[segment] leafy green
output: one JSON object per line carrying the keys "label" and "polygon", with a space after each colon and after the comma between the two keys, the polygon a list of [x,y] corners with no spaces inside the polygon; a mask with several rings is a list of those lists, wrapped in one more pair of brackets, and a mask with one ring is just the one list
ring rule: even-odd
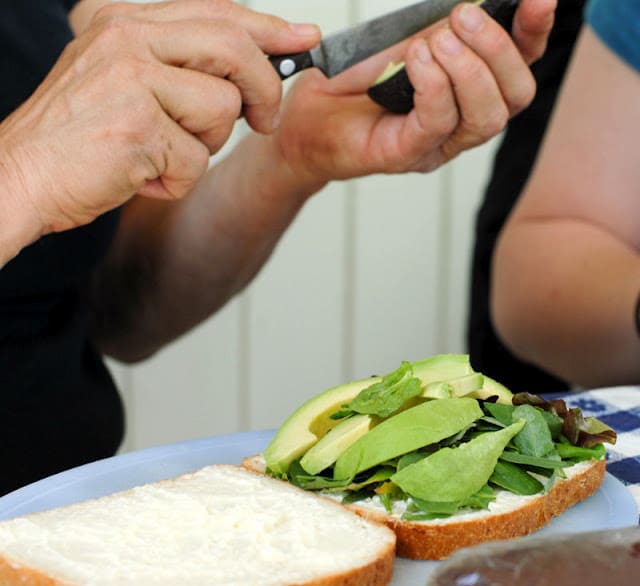
{"label": "leafy green", "polygon": [[378,483],[387,481],[395,473],[396,469],[394,467],[382,466],[375,469],[372,474],[363,480],[358,482],[354,482],[346,486],[344,490],[354,491],[358,491],[365,487],[372,485],[377,485]]}
{"label": "leafy green", "polygon": [[597,444],[591,448],[576,446],[570,444],[558,443],[556,446],[556,451],[561,458],[576,461],[584,461],[592,459],[603,459],[606,455],[606,449],[603,444]]}
{"label": "leafy green", "polygon": [[512,416],[515,406],[497,403],[486,402],[482,404],[484,410],[502,424],[503,428],[509,426],[514,421]]}
{"label": "leafy green", "polygon": [[546,420],[540,410],[530,405],[522,405],[515,408],[512,413],[513,423],[519,420],[523,420],[527,423],[522,430],[513,438],[513,443],[520,453],[537,457],[543,457],[555,450],[550,430]]}
{"label": "leafy green", "polygon": [[488,509],[490,503],[495,500],[495,495],[493,489],[486,484],[482,489],[466,499],[452,502],[435,502],[416,498],[412,498],[402,519],[418,521],[449,517],[463,509],[484,510]]}
{"label": "leafy green", "polygon": [[549,468],[553,469],[566,467],[571,465],[571,462],[561,461],[556,455],[556,458],[548,457],[539,457],[522,454],[509,450],[505,450],[500,457],[500,460],[507,462],[529,466],[543,468]]}
{"label": "leafy green", "polygon": [[444,447],[428,457],[397,472],[390,480],[411,496],[427,500],[452,502],[469,498],[486,484],[494,469],[497,461],[508,443],[525,425],[522,420],[504,429],[482,434],[472,440],[454,448]]}
{"label": "leafy green", "polygon": [[303,469],[298,460],[291,463],[289,471],[289,481],[296,486],[308,490],[318,490],[327,489],[344,488],[352,483],[353,478],[341,479],[337,480],[319,475],[310,475]]}
{"label": "leafy green", "polygon": [[397,471],[401,470],[407,466],[417,462],[425,458],[436,450],[418,450],[420,451],[411,452],[402,456],[398,460],[396,469]]}
{"label": "leafy green", "polygon": [[517,465],[509,462],[499,460],[489,481],[494,484],[513,493],[520,495],[530,495],[539,493],[544,489],[543,484]]}
{"label": "leafy green", "polygon": [[[562,419],[562,434],[574,445],[585,447],[590,447],[603,442],[615,444],[617,436],[614,430],[594,417],[583,417],[581,409],[577,408],[569,409],[563,399],[547,400],[539,396],[528,393],[518,393],[513,396],[512,401],[514,405],[531,405],[542,409]],[[552,434],[555,430],[554,440],[560,434],[552,427]]]}
{"label": "leafy green", "polygon": [[563,432],[572,444],[579,446],[588,448],[603,442],[615,444],[617,439],[616,432],[611,428],[602,422],[592,417],[583,417],[581,409],[575,408],[570,410],[564,421],[563,428]]}
{"label": "leafy green", "polygon": [[343,409],[333,414],[332,418],[344,417],[354,412],[364,414],[376,415],[383,418],[389,417],[393,413],[400,409],[408,400],[422,394],[422,384],[419,378],[413,376],[413,368],[411,363],[404,361],[398,369],[386,375],[379,381],[362,390],[349,404],[343,405]]}

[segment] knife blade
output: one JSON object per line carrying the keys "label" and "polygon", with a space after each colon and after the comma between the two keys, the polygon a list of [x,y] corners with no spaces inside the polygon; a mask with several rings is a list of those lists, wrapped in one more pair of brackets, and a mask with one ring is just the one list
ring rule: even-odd
{"label": "knife blade", "polygon": [[269,59],[283,80],[309,67],[316,67],[329,77],[333,77],[359,62],[405,39],[447,16],[456,5],[468,0],[424,0],[416,3],[344,29],[326,36],[319,45],[309,51],[285,55],[270,56]]}

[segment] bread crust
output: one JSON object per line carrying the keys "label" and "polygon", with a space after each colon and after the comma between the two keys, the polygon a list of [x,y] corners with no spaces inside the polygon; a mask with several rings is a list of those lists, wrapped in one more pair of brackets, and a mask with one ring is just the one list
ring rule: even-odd
{"label": "bread crust", "polygon": [[372,563],[350,571],[332,575],[319,579],[308,582],[293,584],[289,586],[385,586],[389,584],[392,578],[395,559],[395,547],[391,542],[383,553],[376,558]]}
{"label": "bread crust", "polygon": [[0,557],[0,586],[77,586],[68,582],[59,580],[32,568],[26,567],[20,564],[14,563],[9,559],[5,557]]}
{"label": "bread crust", "polygon": [[[445,558],[458,549],[486,542],[524,536],[536,531],[548,524],[552,518],[561,514],[570,507],[592,495],[600,486],[604,479],[606,468],[605,459],[592,461],[591,465],[568,479],[558,479],[548,493],[534,497],[528,497],[525,504],[517,508],[500,513],[466,518],[458,522],[440,523],[436,521],[409,521],[394,517],[382,511],[354,503],[346,506],[363,517],[386,525],[394,531],[397,537],[396,552],[398,556],[418,560],[439,560]],[[257,472],[264,472],[265,468],[264,459],[259,455],[247,458],[243,462],[244,466]]]}

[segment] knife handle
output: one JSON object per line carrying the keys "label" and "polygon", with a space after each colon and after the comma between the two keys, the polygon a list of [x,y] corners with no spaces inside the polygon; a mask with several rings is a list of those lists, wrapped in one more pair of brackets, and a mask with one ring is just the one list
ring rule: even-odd
{"label": "knife handle", "polygon": [[282,80],[286,79],[303,70],[314,66],[313,60],[310,51],[274,56],[269,56],[269,60]]}

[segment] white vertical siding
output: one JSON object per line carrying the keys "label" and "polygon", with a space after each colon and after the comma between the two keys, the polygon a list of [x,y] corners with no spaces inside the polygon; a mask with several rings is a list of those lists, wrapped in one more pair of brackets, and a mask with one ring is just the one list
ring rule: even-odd
{"label": "white vertical siding", "polygon": [[[128,409],[128,433],[123,450],[231,432],[274,427],[303,400],[331,385],[394,368],[401,360],[411,360],[446,351],[464,351],[464,328],[473,217],[485,182],[494,144],[465,155],[440,171],[427,175],[378,176],[332,184],[314,197],[302,211],[277,248],[274,255],[247,290],[220,313],[146,363],[130,368],[111,363]],[[412,1],[375,0],[249,0],[250,7],[298,21],[318,22],[326,33],[357,19],[367,18]]]}

